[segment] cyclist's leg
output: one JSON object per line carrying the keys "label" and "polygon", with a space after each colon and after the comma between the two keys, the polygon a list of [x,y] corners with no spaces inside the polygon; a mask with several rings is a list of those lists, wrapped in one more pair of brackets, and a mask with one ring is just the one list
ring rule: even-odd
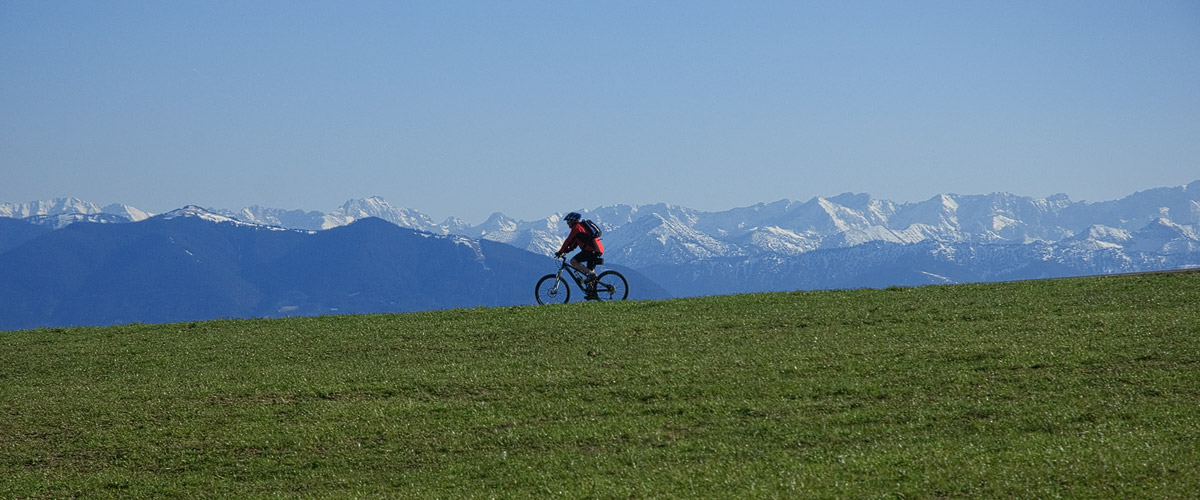
{"label": "cyclist's leg", "polygon": [[585,287],[585,299],[590,300],[598,300],[597,290],[596,286],[598,281],[598,276],[594,270],[597,264],[598,253],[582,251],[579,256],[580,259],[587,270],[585,273],[586,286]]}
{"label": "cyclist's leg", "polygon": [[584,274],[586,276],[595,276],[596,259],[598,255],[593,252],[581,251],[571,259],[570,263],[572,267]]}

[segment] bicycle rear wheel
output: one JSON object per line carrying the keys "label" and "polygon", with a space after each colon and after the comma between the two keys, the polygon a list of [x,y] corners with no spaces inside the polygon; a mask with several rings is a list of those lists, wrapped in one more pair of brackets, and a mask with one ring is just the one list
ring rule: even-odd
{"label": "bicycle rear wheel", "polygon": [[548,274],[541,278],[537,283],[535,289],[535,296],[538,304],[565,303],[569,301],[570,295],[570,289],[566,281],[554,274]]}
{"label": "bicycle rear wheel", "polygon": [[628,285],[625,277],[616,271],[610,270],[599,274],[596,286],[596,292],[597,300],[604,301],[614,301],[625,300],[628,295]]}

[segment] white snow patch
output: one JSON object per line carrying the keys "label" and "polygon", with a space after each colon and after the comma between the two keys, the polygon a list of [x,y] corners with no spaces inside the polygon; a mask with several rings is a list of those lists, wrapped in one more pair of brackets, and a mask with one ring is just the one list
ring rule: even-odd
{"label": "white snow patch", "polygon": [[954,282],[950,278],[936,274],[924,271],[919,271],[920,273],[940,281],[946,283],[950,283]]}

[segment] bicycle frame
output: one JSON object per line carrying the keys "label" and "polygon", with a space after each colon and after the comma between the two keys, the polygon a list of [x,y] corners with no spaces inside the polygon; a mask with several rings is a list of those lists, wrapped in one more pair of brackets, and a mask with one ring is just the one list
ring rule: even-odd
{"label": "bicycle frame", "polygon": [[[560,268],[556,274],[556,278],[560,278],[564,270],[568,272],[572,279],[580,290],[587,293],[587,289],[583,282],[584,278],[583,274],[568,263],[565,255],[561,260]],[[556,288],[558,282],[556,282]]]}

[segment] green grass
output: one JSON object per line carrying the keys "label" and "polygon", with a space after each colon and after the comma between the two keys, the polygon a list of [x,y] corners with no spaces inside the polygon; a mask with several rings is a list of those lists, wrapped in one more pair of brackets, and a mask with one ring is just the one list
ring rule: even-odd
{"label": "green grass", "polygon": [[971,285],[747,295],[661,301],[441,311],[415,314],[252,320],[0,332],[0,497],[476,497],[891,498],[916,497],[1123,498],[1193,498],[1200,484],[1200,274],[1186,273]]}

